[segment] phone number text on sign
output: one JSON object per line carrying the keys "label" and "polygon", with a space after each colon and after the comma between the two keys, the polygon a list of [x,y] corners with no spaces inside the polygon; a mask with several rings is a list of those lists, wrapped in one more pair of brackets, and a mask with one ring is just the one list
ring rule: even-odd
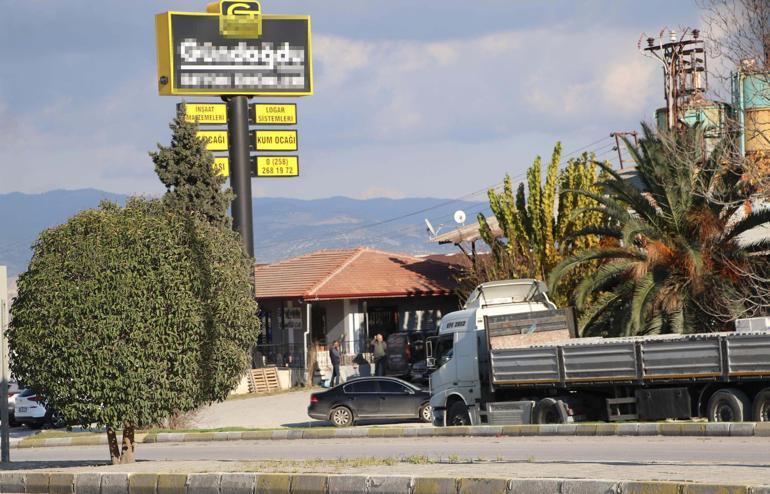
{"label": "phone number text on sign", "polygon": [[298,156],[258,156],[256,165],[257,173],[257,177],[293,177],[299,175]]}

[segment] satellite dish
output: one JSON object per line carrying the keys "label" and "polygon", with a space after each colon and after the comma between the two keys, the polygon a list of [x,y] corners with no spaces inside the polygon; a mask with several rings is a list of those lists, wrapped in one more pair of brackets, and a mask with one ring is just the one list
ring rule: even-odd
{"label": "satellite dish", "polygon": [[459,210],[454,213],[454,221],[459,224],[464,224],[464,223],[466,219],[466,215],[463,210]]}
{"label": "satellite dish", "polygon": [[426,219],[428,218],[424,219],[428,231],[432,237],[435,237],[437,233],[436,232],[436,231],[428,219]]}

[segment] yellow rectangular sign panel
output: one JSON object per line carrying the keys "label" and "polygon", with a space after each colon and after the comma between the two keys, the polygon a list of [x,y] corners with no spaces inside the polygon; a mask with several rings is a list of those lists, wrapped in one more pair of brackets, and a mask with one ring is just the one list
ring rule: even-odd
{"label": "yellow rectangular sign panel", "polygon": [[214,124],[227,124],[227,111],[226,104],[222,103],[191,103],[180,103],[178,106],[183,115],[186,122],[195,123],[196,121],[199,125]]}
{"label": "yellow rectangular sign panel", "polygon": [[297,117],[296,104],[292,103],[286,104],[262,103],[256,103],[251,105],[251,122],[255,125],[297,125]]}
{"label": "yellow rectangular sign panel", "polygon": [[298,156],[258,156],[256,166],[256,177],[294,177],[299,175]]}
{"label": "yellow rectangular sign panel", "polygon": [[205,141],[207,150],[212,151],[224,151],[228,149],[228,138],[227,131],[222,130],[212,131],[203,130],[197,132],[197,137]]}
{"label": "yellow rectangular sign panel", "polygon": [[297,151],[297,130],[256,130],[252,141],[256,151]]}
{"label": "yellow rectangular sign panel", "polygon": [[229,176],[229,157],[215,157],[213,165],[214,170],[220,175],[227,177]]}

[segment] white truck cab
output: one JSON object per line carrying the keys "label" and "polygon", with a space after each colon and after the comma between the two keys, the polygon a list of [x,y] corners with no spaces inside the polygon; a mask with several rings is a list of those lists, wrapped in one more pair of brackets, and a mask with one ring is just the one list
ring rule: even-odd
{"label": "white truck cab", "polygon": [[[480,423],[479,413],[482,396],[482,386],[479,368],[479,357],[484,355],[479,349],[479,337],[484,327],[484,317],[505,314],[516,314],[555,310],[555,305],[547,298],[545,283],[532,279],[521,279],[489,282],[479,285],[469,296],[463,310],[447,314],[440,321],[438,335],[429,346],[429,366],[435,369],[430,378],[431,403],[434,413],[434,424],[439,426],[450,425],[475,425]],[[445,423],[447,417],[465,417],[467,424]],[[467,410],[467,414],[447,413],[451,409],[455,412],[460,409]]]}

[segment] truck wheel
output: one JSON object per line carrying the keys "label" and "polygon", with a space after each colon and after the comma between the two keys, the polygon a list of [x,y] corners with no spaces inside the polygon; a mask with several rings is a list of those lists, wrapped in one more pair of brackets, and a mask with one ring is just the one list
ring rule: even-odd
{"label": "truck wheel", "polygon": [[751,401],[743,391],[735,388],[727,388],[716,391],[710,398],[707,405],[708,416],[708,420],[712,422],[741,422],[749,419],[750,405]]}
{"label": "truck wheel", "polygon": [[340,406],[331,410],[330,419],[335,426],[340,427],[345,427],[349,426],[353,424],[353,416],[351,410],[344,406]]}
{"label": "truck wheel", "polygon": [[465,426],[470,425],[470,418],[468,414],[466,405],[463,402],[459,401],[454,403],[449,407],[446,418],[446,425],[451,426]]}
{"label": "truck wheel", "polygon": [[753,413],[753,420],[757,422],[770,422],[770,388],[765,388],[758,393],[754,398]]}
{"label": "truck wheel", "polygon": [[552,398],[543,398],[537,402],[533,411],[532,422],[536,424],[558,424],[563,423],[562,414],[561,414],[559,401]]}

